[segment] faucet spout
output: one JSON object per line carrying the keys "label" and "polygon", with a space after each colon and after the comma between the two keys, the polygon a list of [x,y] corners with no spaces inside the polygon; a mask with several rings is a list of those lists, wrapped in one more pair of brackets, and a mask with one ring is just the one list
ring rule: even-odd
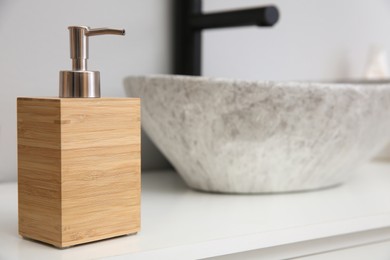
{"label": "faucet spout", "polygon": [[249,26],[253,25],[258,26],[273,26],[277,22],[279,18],[279,14],[278,9],[274,6],[268,6],[264,7],[223,12],[215,13],[193,15],[190,20],[190,24],[192,28],[197,30],[219,28],[230,27],[245,26]]}

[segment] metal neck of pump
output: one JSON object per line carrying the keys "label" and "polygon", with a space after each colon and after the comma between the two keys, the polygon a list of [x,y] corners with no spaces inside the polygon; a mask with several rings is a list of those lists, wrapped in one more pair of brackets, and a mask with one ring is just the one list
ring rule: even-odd
{"label": "metal neck of pump", "polygon": [[92,29],[86,26],[71,26],[68,27],[70,35],[70,56],[72,60],[72,71],[60,71],[60,92],[59,96],[65,98],[86,98],[90,97],[93,98],[100,97],[100,73],[97,71],[87,71],[87,63],[89,46],[89,37],[91,36],[111,34],[114,35],[124,35],[125,31],[122,29],[116,29],[102,28]]}
{"label": "metal neck of pump", "polygon": [[72,60],[72,71],[83,71],[87,70],[87,60],[89,56],[88,54],[89,46],[89,39],[87,35],[89,28],[82,26],[73,26],[68,28],[70,35],[70,57]]}

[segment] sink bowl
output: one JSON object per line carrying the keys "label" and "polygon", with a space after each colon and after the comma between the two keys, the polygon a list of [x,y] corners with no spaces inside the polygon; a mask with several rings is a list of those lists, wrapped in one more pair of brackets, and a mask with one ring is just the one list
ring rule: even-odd
{"label": "sink bowl", "polygon": [[138,76],[125,79],[126,90],[130,96],[142,97],[142,125],[152,140],[173,165],[190,188],[203,191],[229,193],[264,193],[302,191],[330,187],[343,183],[353,174],[354,169],[377,154],[389,142],[390,120],[390,84],[336,83],[249,81],[183,76]]}

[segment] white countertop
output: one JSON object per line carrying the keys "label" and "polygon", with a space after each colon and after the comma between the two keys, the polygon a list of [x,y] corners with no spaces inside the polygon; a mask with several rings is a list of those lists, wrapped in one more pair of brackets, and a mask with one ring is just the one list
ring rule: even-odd
{"label": "white countertop", "polygon": [[117,256],[131,256],[131,259],[173,259],[202,258],[290,244],[300,242],[390,227],[390,163],[375,162],[362,166],[349,182],[339,187],[313,192],[271,195],[229,195],[201,193],[189,190],[177,175],[172,171],[144,173],[142,177],[142,215],[141,232],[133,236],[126,236],[60,250],[44,244],[22,239],[17,232],[17,183],[0,183],[0,259],[80,259],[101,258]]}

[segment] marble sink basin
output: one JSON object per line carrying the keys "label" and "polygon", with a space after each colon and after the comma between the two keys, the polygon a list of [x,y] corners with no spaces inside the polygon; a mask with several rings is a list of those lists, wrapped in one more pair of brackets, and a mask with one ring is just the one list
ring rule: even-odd
{"label": "marble sink basin", "polygon": [[233,80],[183,76],[139,76],[126,78],[125,83],[128,94],[142,98],[142,125],[152,140],[173,165],[184,180],[191,188],[204,191],[230,193],[262,193],[299,191],[316,189],[334,186],[344,182],[353,174],[354,169],[378,153],[389,142],[390,122],[390,84],[380,83],[365,84],[353,83],[278,82]]}

